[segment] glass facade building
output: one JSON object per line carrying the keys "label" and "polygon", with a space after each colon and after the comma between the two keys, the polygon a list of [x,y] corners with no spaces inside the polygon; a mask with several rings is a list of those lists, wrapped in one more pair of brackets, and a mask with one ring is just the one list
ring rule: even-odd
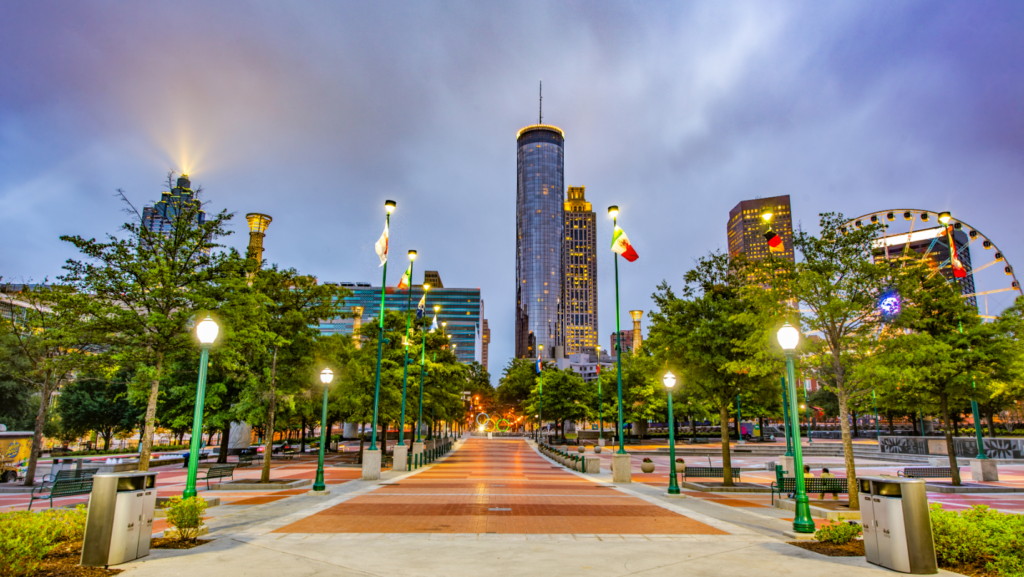
{"label": "glass facade building", "polygon": [[[142,218],[143,225],[150,231],[165,234],[171,232],[173,220],[184,207],[199,207],[199,201],[190,187],[190,181],[187,175],[181,175],[176,182],[176,186],[170,191],[163,192],[160,201],[153,206],[144,208]],[[199,209],[197,219],[200,225],[205,222],[205,212]]]}
{"label": "glass facade building", "polygon": [[564,236],[563,196],[564,192],[564,131],[554,126],[539,124],[522,128],[517,135],[516,287],[515,356],[519,358],[535,358],[542,343],[545,358],[554,356],[557,347],[563,347],[561,299],[562,295],[562,240]]}
{"label": "glass facade building", "polygon": [[[426,316],[433,319],[433,306],[440,305],[438,320],[439,331],[443,322],[447,322],[444,332],[452,335],[451,343],[456,345],[455,353],[460,362],[481,361],[483,303],[480,297],[480,289],[440,288],[431,287],[426,300]],[[357,323],[376,323],[379,313],[382,287],[374,287],[367,283],[336,283],[351,290],[353,295],[345,299],[345,308],[362,307],[362,314]],[[321,320],[319,328],[322,334],[352,334],[358,319],[346,318]],[[388,287],[385,299],[385,306],[390,311],[399,311],[404,313],[407,309],[408,293]],[[423,293],[421,285],[412,285],[412,313],[414,321],[417,305]]]}
{"label": "glass facade building", "polygon": [[562,299],[565,355],[593,353],[598,343],[596,231],[596,217],[591,205],[585,198],[585,187],[569,186],[568,199],[564,204],[563,281],[563,294]]}

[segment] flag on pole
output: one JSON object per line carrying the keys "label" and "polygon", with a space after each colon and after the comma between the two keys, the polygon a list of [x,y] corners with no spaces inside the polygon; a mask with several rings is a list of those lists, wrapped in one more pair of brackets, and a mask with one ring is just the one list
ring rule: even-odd
{"label": "flag on pole", "polygon": [[436,313],[435,313],[431,327],[429,332],[433,332],[437,330],[438,328],[437,317]]}
{"label": "flag on pole", "polygon": [[627,261],[632,262],[638,259],[638,255],[632,246],[625,232],[620,227],[616,226],[615,229],[611,248],[613,252],[623,256]]}
{"label": "flag on pole", "polygon": [[400,279],[398,284],[397,289],[398,290],[408,289],[410,284],[411,278],[411,271],[412,265],[410,265]]}
{"label": "flag on pole", "polygon": [[961,261],[959,260],[957,247],[953,235],[954,226],[950,225],[947,228],[947,233],[950,252],[950,258],[955,278],[964,278],[967,276],[967,272]]}
{"label": "flag on pole", "polygon": [[540,373],[541,373],[543,368],[541,359],[537,359],[537,372]]}
{"label": "flag on pole", "polygon": [[418,321],[423,318],[425,312],[426,294],[425,292],[422,297],[417,306],[417,310],[416,317]]}
{"label": "flag on pole", "polygon": [[376,253],[380,259],[381,263],[379,266],[383,266],[387,262],[389,245],[389,230],[387,222],[381,236],[376,243],[375,246]]}
{"label": "flag on pole", "polygon": [[783,252],[785,247],[781,237],[772,231],[770,230],[764,235],[769,247],[770,252]]}

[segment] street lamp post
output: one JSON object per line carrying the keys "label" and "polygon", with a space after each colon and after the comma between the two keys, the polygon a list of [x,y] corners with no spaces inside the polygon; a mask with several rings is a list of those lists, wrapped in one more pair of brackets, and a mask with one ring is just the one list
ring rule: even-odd
{"label": "street lamp post", "polygon": [[219,332],[219,325],[208,316],[196,326],[196,332],[201,348],[201,355],[192,433],[190,441],[189,463],[187,472],[186,487],[182,495],[183,499],[197,496],[196,483],[198,468],[198,459],[202,446],[202,427],[209,351]]}
{"label": "street lamp post", "polygon": [[777,333],[778,340],[785,353],[787,366],[789,401],[791,414],[797,416],[793,421],[793,450],[796,511],[792,529],[797,533],[815,533],[815,526],[810,514],[809,503],[805,488],[803,472],[802,449],[799,440],[799,415],[797,407],[793,358],[795,349],[799,342],[800,334],[798,330],[787,322]]}
{"label": "street lamp post", "polygon": [[784,375],[781,379],[783,403],[783,412],[786,443],[787,447],[785,455],[787,457],[793,457],[792,425],[792,419],[790,418],[789,401],[788,402],[789,396],[787,393],[786,377]]}
{"label": "street lamp post", "polygon": [[324,460],[325,446],[327,442],[327,416],[329,385],[332,381],[334,376],[333,371],[329,368],[324,368],[320,374],[320,380],[323,385],[322,411],[320,443],[318,461],[318,466],[315,481],[312,488],[313,492],[321,492],[326,491],[324,479]]}
{"label": "street lamp post", "polygon": [[[422,459],[422,443],[420,436],[422,425],[423,413],[422,409],[423,405],[423,393],[424,387],[425,365],[426,337],[428,332],[426,329],[426,320],[424,317],[424,321],[421,352],[421,362],[418,411],[418,416],[416,430],[414,436],[414,467],[421,463],[417,462]],[[435,318],[440,309],[440,305],[434,305]],[[424,292],[429,291],[430,285],[424,284]],[[419,443],[419,447],[415,446]]]}
{"label": "street lamp post", "polygon": [[543,403],[543,362],[542,358],[543,344],[538,344],[538,361],[537,359],[538,366],[539,384],[538,388],[539,396],[539,425],[541,436],[542,434],[542,425]]}
{"label": "street lamp post", "polygon": [[[382,349],[384,341],[384,328],[387,261],[385,260],[383,264],[382,286],[381,293],[381,302],[379,312],[379,327],[374,399],[374,408],[372,424],[372,430],[370,451],[377,451],[376,440],[379,406],[381,375],[381,371]],[[385,208],[387,213],[386,220],[386,230],[389,230],[390,215],[396,207],[396,202],[388,199],[385,203]],[[385,448],[387,442],[386,437],[384,442]],[[379,458],[378,460],[378,471],[379,469]]]}
{"label": "street lamp post", "polygon": [[[409,273],[409,281],[407,303],[407,331],[404,343],[404,361],[403,370],[401,411],[398,446],[404,447],[404,431],[406,404],[406,398],[409,354],[408,354],[411,325],[410,315],[412,290],[411,286],[412,280],[412,273],[414,262],[417,256],[417,251],[413,250],[408,250],[408,256],[410,260]],[[395,462],[394,467],[399,470],[399,463]],[[402,465],[404,468],[404,461]]]}
{"label": "street lamp post", "polygon": [[801,407],[805,409],[805,414],[807,419],[808,437],[808,443],[809,445],[813,443],[812,435],[811,431],[812,427],[812,423],[811,408],[809,403],[806,399],[806,392],[805,394],[805,403],[803,407]]}
{"label": "street lamp post", "polygon": [[[626,454],[624,447],[623,414],[622,373],[621,367],[622,361],[621,334],[619,303],[618,262],[618,253],[615,253],[614,258],[616,295],[615,299],[616,305],[616,346],[617,368],[618,404],[618,429],[619,445],[618,454]],[[619,211],[618,206],[614,205],[608,208],[608,213],[613,219],[613,227],[617,227],[617,218]]]}
{"label": "street lamp post", "polygon": [[675,428],[673,412],[672,392],[676,382],[676,377],[668,370],[662,379],[667,391],[668,406],[670,465],[670,478],[668,494],[675,495],[680,493],[676,478],[677,472],[675,458]]}
{"label": "street lamp post", "polygon": [[598,396],[599,403],[598,405],[599,421],[599,438],[598,445],[602,447],[604,443],[603,432],[602,401],[601,365],[600,352],[601,348],[600,345],[596,345],[597,357]]}

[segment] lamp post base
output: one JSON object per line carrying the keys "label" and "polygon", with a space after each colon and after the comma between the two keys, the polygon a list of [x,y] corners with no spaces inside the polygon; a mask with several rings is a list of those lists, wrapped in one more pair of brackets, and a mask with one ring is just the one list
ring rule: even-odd
{"label": "lamp post base", "polygon": [[394,449],[393,460],[393,471],[408,471],[408,465],[407,460],[409,447],[406,445],[396,445]]}
{"label": "lamp post base", "polygon": [[418,458],[418,466],[423,466],[424,465],[422,456],[424,452],[424,441],[418,441],[413,443],[412,450],[413,462],[415,468]]}
{"label": "lamp post base", "polygon": [[361,480],[379,480],[381,472],[381,449],[371,450],[367,449],[363,451],[362,473]]}
{"label": "lamp post base", "polygon": [[311,490],[307,492],[308,495],[312,495],[321,496],[328,495],[330,494],[330,490]]}
{"label": "lamp post base", "polygon": [[795,458],[791,456],[781,456],[778,464],[782,466],[783,474],[784,477],[796,477],[795,462]]}
{"label": "lamp post base", "polygon": [[631,464],[630,455],[617,453],[613,455],[612,468],[612,483],[631,483]]}
{"label": "lamp post base", "polygon": [[998,481],[999,477],[997,463],[990,459],[973,459],[969,462],[973,481]]}
{"label": "lamp post base", "polygon": [[598,440],[598,446],[603,447],[604,447],[606,443],[604,438],[602,437],[601,436]]}

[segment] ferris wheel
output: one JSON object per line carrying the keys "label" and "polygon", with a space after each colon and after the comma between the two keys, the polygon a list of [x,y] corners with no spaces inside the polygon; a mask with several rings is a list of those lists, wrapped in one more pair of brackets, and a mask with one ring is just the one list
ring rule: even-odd
{"label": "ferris wheel", "polygon": [[962,296],[977,307],[981,317],[991,320],[1001,311],[1012,304],[1018,296],[1024,295],[1011,265],[1004,254],[992,240],[975,227],[957,219],[947,212],[916,209],[892,209],[866,214],[850,220],[845,226],[857,228],[873,224],[883,224],[881,234],[873,243],[873,252],[876,259],[894,260],[902,256],[907,246],[930,265],[948,278],[954,277],[954,265],[964,273],[960,279]]}

